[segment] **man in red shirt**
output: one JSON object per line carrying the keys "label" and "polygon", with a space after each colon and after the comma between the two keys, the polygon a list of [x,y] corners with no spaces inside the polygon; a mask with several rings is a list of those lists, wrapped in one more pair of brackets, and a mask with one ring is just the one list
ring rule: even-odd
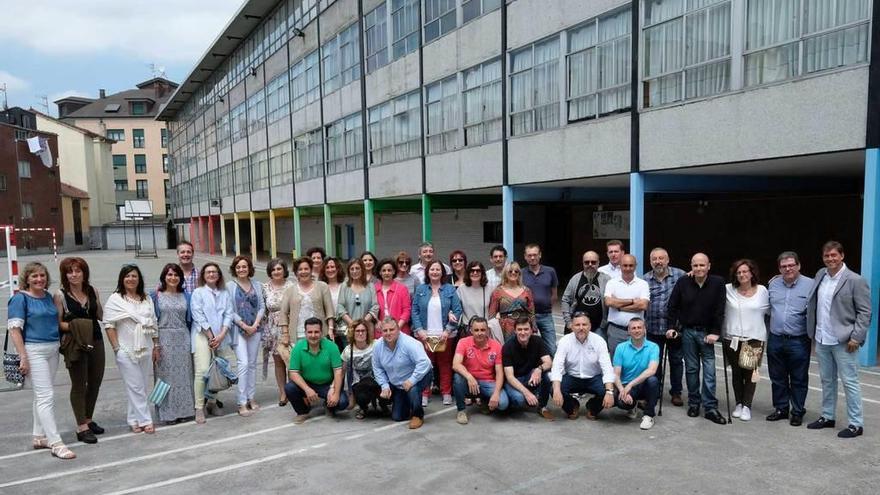
{"label": "man in red shirt", "polygon": [[506,410],[509,404],[509,399],[503,388],[504,375],[502,361],[502,348],[500,343],[489,338],[488,322],[485,318],[475,317],[471,322],[471,336],[461,339],[456,347],[452,368],[455,373],[453,381],[453,390],[458,411],[457,420],[458,424],[467,424],[469,420],[465,408],[465,396],[480,397],[483,402],[488,404],[489,410]]}

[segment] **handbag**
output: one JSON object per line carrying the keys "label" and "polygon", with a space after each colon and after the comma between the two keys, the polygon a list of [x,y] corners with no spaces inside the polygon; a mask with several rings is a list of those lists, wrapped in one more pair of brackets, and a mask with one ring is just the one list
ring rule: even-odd
{"label": "handbag", "polygon": [[441,337],[435,336],[430,336],[426,338],[425,342],[428,348],[432,352],[444,352],[446,349],[446,344],[448,340],[442,340]]}
{"label": "handbag", "polygon": [[25,378],[20,370],[21,358],[19,354],[12,352],[8,352],[9,331],[7,330],[4,343],[3,354],[3,361],[4,373],[6,381],[14,384],[23,385]]}
{"label": "handbag", "polygon": [[229,364],[226,359],[215,355],[208,369],[205,373],[204,377],[206,381],[206,390],[212,394],[220,392],[227,389],[238,382],[237,376],[229,371]]}
{"label": "handbag", "polygon": [[754,370],[760,367],[763,353],[763,344],[752,344],[748,342],[742,342],[738,356],[739,367],[746,370]]}
{"label": "handbag", "polygon": [[148,398],[149,402],[157,406],[159,406],[166,398],[170,389],[170,385],[166,382],[160,378],[156,380],[153,390]]}

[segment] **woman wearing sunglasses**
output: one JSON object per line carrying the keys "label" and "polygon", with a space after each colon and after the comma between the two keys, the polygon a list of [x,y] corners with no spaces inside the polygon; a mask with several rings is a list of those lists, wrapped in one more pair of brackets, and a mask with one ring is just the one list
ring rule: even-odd
{"label": "woman wearing sunglasses", "polygon": [[502,272],[502,283],[492,293],[489,309],[489,314],[493,315],[499,320],[505,341],[515,332],[515,321],[521,316],[528,316],[536,332],[534,320],[534,299],[530,290],[523,284],[520,265],[516,262],[510,262]]}
{"label": "woman wearing sunglasses", "polygon": [[338,330],[336,341],[341,351],[349,344],[346,335],[346,331],[354,320],[363,320],[371,329],[377,320],[378,310],[375,291],[366,278],[367,271],[361,259],[353,259],[347,267],[348,277],[345,286],[340,290],[339,301],[336,309]]}

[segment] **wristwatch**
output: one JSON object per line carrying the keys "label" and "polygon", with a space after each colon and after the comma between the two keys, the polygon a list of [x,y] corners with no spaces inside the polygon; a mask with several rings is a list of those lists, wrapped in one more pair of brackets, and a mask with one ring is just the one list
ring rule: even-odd
{"label": "wristwatch", "polygon": [[613,395],[613,390],[607,390],[606,388],[605,394],[608,395]]}

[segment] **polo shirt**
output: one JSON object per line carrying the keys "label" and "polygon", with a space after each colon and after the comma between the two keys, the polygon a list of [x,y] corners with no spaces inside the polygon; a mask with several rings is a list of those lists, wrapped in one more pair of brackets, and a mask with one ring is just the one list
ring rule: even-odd
{"label": "polo shirt", "polygon": [[334,376],[334,370],[342,367],[342,359],[338,348],[335,343],[323,337],[320,342],[320,351],[316,354],[312,354],[309,350],[307,339],[300,339],[291,351],[289,370],[298,371],[305,381],[313,384],[322,385],[332,383]]}
{"label": "polo shirt", "polygon": [[542,357],[550,355],[542,338],[533,334],[524,348],[517,340],[515,336],[508,339],[502,347],[502,359],[504,367],[512,367],[514,376],[519,377],[531,374],[533,370],[542,364]]}
{"label": "polo shirt", "polygon": [[473,336],[460,339],[456,347],[455,354],[463,357],[462,363],[471,375],[478,381],[495,381],[495,364],[501,364],[502,351],[501,344],[492,338],[488,339],[486,347],[482,349],[478,348],[474,342]]}
{"label": "polo shirt", "polygon": [[527,265],[522,269],[523,284],[531,290],[534,298],[535,314],[546,314],[552,312],[552,290],[558,287],[558,279],[555,270],[550,266],[539,265],[539,269],[537,274],[533,273]]}
{"label": "polo shirt", "polygon": [[[650,300],[650,289],[647,282],[639,278],[634,276],[630,282],[626,282],[623,278],[613,278],[607,282],[604,295],[620,299],[639,299]],[[608,321],[613,324],[622,327],[626,327],[631,319],[636,317],[643,318],[644,311],[632,312],[624,311],[609,306],[608,313]]]}
{"label": "polo shirt", "polygon": [[617,346],[615,352],[613,359],[613,367],[621,367],[621,382],[626,384],[632,381],[648,368],[649,364],[653,362],[659,363],[660,357],[660,353],[659,346],[655,343],[648,340],[644,339],[642,346],[638,349],[634,346],[631,337]]}

